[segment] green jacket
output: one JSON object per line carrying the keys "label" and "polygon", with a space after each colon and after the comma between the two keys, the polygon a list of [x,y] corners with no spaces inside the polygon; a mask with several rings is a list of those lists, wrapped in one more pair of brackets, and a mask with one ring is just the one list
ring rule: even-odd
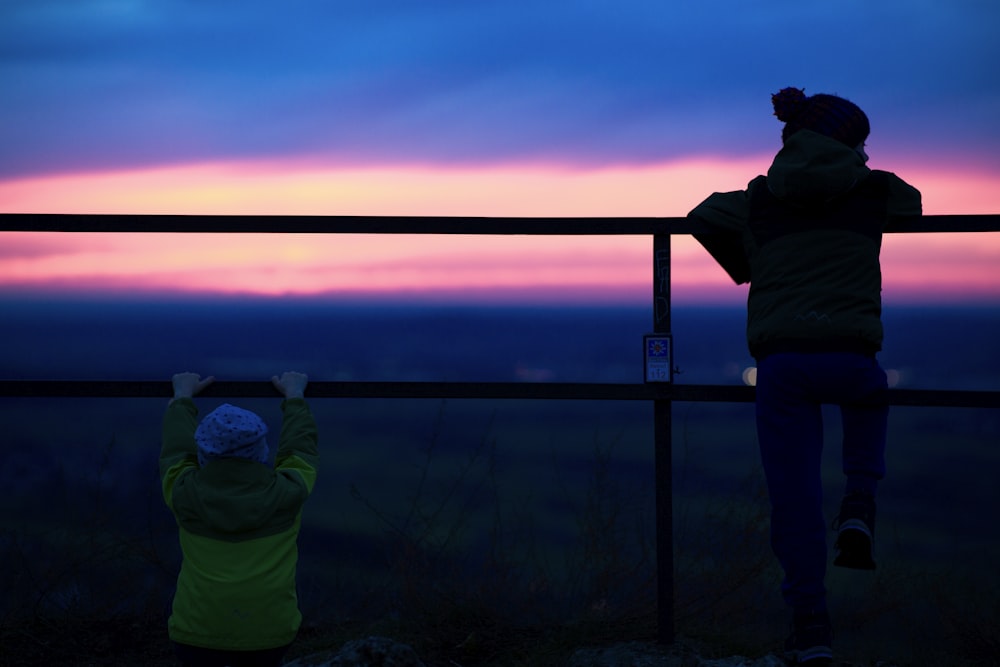
{"label": "green jacket", "polygon": [[805,129],[790,136],[775,158],[766,176],[753,178],[746,190],[713,194],[689,213],[690,217],[702,221],[713,233],[695,236],[737,283],[749,282],[747,337],[751,354],[757,358],[775,351],[858,351],[872,354],[882,348],[880,247],[882,233],[893,219],[921,215],[921,193],[890,172],[870,170],[856,151],[838,141]]}
{"label": "green jacket", "polygon": [[274,469],[254,461],[235,458],[218,459],[199,469],[194,437],[198,411],[191,399],[177,399],[168,406],[163,422],[160,470],[164,500],[176,518],[183,558],[168,626],[170,638],[177,642],[207,648],[230,650],[260,650],[291,644],[301,623],[296,590],[297,541],[303,504],[313,489],[318,468],[317,429],[312,415],[304,399],[289,399],[282,402],[283,422]]}

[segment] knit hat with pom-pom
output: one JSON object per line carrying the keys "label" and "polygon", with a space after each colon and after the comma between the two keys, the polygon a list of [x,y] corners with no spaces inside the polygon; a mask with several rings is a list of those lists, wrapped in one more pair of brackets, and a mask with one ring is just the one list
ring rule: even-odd
{"label": "knit hat with pom-pom", "polygon": [[772,96],[774,115],[785,124],[782,134],[783,141],[799,130],[808,129],[838,140],[852,148],[862,145],[870,133],[869,119],[856,104],[835,95],[821,94],[806,96],[804,90],[790,87],[781,90]]}

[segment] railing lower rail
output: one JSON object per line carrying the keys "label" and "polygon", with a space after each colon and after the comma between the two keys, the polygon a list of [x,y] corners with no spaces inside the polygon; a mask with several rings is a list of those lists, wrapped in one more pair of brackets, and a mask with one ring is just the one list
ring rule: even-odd
{"label": "railing lower rail", "polygon": [[[397,382],[361,381],[339,382],[311,381],[308,394],[312,398],[392,398],[574,400],[671,400],[681,402],[754,402],[754,387],[734,385],[593,383],[454,382]],[[165,381],[77,380],[0,380],[0,397],[65,398],[170,398],[172,385]],[[895,406],[986,408],[1000,408],[1000,391],[909,389],[890,389],[887,394],[888,404]],[[256,398],[276,396],[275,390],[269,382],[243,381],[216,381],[200,395],[207,397]]]}

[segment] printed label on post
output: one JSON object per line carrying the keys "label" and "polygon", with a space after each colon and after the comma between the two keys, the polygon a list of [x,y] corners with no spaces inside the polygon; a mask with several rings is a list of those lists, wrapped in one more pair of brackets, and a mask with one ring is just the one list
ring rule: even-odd
{"label": "printed label on post", "polygon": [[645,382],[667,383],[672,382],[672,340],[670,334],[649,334],[644,337],[645,358],[644,356]]}

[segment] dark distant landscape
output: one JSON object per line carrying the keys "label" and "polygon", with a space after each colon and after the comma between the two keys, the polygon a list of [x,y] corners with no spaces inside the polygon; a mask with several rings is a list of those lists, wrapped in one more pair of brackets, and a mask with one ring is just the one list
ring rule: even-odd
{"label": "dark distant landscape", "polygon": [[[3,376],[9,378],[114,379],[167,379],[182,366],[227,379],[257,379],[276,368],[297,367],[319,380],[427,380],[641,382],[641,336],[652,329],[651,309],[634,306],[500,306],[378,302],[366,303],[295,299],[236,298],[229,300],[162,298],[0,298],[4,324]],[[939,305],[886,307],[884,314],[886,337],[882,366],[900,370],[900,386],[927,388],[997,388],[1000,384],[1000,307],[948,306]],[[725,383],[740,379],[733,366],[752,365],[743,336],[743,308],[728,306],[674,306],[672,321],[680,383]]]}
{"label": "dark distant landscape", "polygon": [[[457,598],[453,586],[504,613],[537,616],[540,621],[576,619],[603,610],[635,614],[651,605],[653,546],[652,408],[642,402],[400,399],[326,399],[312,401],[321,433],[322,475],[304,516],[299,579],[303,609],[313,625],[402,613],[420,601],[430,606]],[[6,379],[168,379],[183,369],[230,380],[263,380],[290,368],[324,381],[642,382],[642,335],[653,327],[648,309],[633,307],[529,307],[432,304],[353,304],[295,300],[177,301],[5,298],[0,304],[4,326],[1,374]],[[165,614],[179,562],[174,524],[160,497],[156,469],[162,399],[33,399],[0,399],[3,428],[0,618],[13,619],[42,614]],[[881,486],[878,575],[852,579],[832,571],[833,607],[898,634],[883,657],[901,661],[997,620],[1000,491],[994,482],[1000,465],[999,411],[950,408],[894,408],[890,419],[889,476]],[[728,641],[747,650],[767,650],[766,642],[785,622],[766,540],[766,503],[756,453],[751,404],[675,403],[673,409],[674,504],[679,630],[697,636],[758,610]],[[886,349],[880,358],[902,387],[1000,390],[1000,308],[936,307],[885,309]],[[674,307],[673,330],[679,383],[738,384],[752,360],[746,352],[741,308]],[[825,473],[830,516],[839,502],[839,422],[830,409]],[[243,401],[278,429],[278,398]],[[859,655],[871,650],[872,630],[847,634]],[[722,584],[722,571],[741,577],[740,583]],[[198,403],[204,413],[222,401],[205,399]]]}

